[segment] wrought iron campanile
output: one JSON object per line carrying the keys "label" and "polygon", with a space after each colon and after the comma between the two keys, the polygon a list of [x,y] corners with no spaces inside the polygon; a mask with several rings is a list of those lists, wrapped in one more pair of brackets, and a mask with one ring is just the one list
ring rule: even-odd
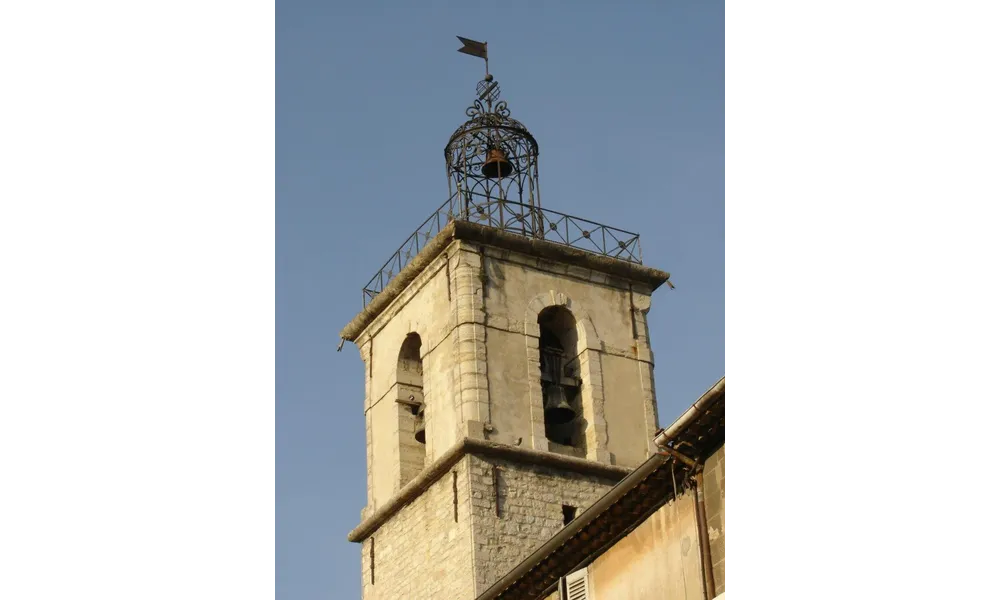
{"label": "wrought iron campanile", "polygon": [[469,119],[451,135],[445,150],[451,208],[464,219],[531,237],[543,236],[538,176],[538,143],[523,124],[511,117],[506,101],[500,99],[500,88],[492,75],[488,74],[477,86],[477,97],[466,112]]}
{"label": "wrought iron campanile", "polygon": [[[368,305],[445,226],[454,221],[472,222],[510,234],[533,238],[636,264],[642,264],[638,234],[567,214],[542,208],[540,196],[538,166],[539,147],[534,137],[522,123],[512,118],[506,102],[500,98],[500,85],[489,72],[487,63],[486,76],[478,84],[474,101],[466,110],[467,120],[450,137],[444,151],[449,194],[447,200],[408,237],[363,288],[364,306]],[[460,52],[488,60],[486,43],[459,37],[463,44]]]}

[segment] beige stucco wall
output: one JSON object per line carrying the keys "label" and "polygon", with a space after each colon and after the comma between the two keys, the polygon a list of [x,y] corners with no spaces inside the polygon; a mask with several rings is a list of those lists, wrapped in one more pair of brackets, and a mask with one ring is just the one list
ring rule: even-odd
{"label": "beige stucco wall", "polygon": [[[667,598],[704,600],[701,548],[698,530],[695,493],[690,490],[664,506],[588,566],[588,574],[592,600],[611,600],[626,598],[637,600]],[[704,494],[713,577],[717,597],[725,597],[725,505],[724,446],[706,460],[703,476]]]}
{"label": "beige stucco wall", "polygon": [[713,573],[717,593],[724,593],[725,588],[725,456],[723,447],[706,460],[704,474],[705,505]]}
{"label": "beige stucco wall", "polygon": [[665,598],[689,600],[704,600],[700,553],[694,494],[686,493],[661,508],[632,532],[595,560],[588,568],[592,600],[615,600],[627,598],[631,600],[651,600]]}

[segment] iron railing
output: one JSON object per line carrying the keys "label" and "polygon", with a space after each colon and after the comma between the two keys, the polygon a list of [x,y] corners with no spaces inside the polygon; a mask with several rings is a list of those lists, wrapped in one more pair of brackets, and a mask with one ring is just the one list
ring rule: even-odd
{"label": "iron railing", "polygon": [[641,251],[638,234],[558,212],[511,201],[493,199],[475,205],[458,201],[455,195],[442,205],[415,230],[366,285],[363,290],[364,306],[368,305],[431,239],[453,220],[468,221],[529,238],[541,239],[607,257],[642,265]]}

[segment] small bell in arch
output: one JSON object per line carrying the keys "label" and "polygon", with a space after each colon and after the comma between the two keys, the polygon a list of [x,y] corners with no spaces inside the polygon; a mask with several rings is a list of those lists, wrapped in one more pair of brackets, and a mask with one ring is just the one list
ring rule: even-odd
{"label": "small bell in arch", "polygon": [[546,385],[545,396],[544,417],[546,422],[554,424],[564,424],[570,422],[575,418],[576,414],[570,406],[567,400],[565,390],[563,386],[558,384]]}
{"label": "small bell in arch", "polygon": [[426,440],[425,431],[426,433],[426,424],[424,418],[424,408],[422,404],[416,416],[416,424],[415,439],[418,443],[425,444]]}
{"label": "small bell in arch", "polygon": [[502,178],[510,175],[513,171],[513,167],[502,150],[497,148],[493,148],[488,151],[486,160],[482,168],[482,174],[488,178]]}

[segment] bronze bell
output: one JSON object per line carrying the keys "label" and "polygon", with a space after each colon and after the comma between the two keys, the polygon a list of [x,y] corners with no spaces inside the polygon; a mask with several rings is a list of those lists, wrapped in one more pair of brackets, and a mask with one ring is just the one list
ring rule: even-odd
{"label": "bronze bell", "polygon": [[567,401],[564,386],[556,384],[547,386],[545,397],[544,417],[546,422],[554,424],[564,424],[573,420],[577,416]]}
{"label": "bronze bell", "polygon": [[424,445],[426,442],[425,436],[426,426],[424,418],[424,409],[422,404],[416,416],[416,425],[415,440]]}
{"label": "bronze bell", "polygon": [[510,163],[502,150],[495,148],[489,150],[486,160],[482,168],[482,173],[485,177],[492,178],[502,178],[510,175],[513,171],[513,165]]}

